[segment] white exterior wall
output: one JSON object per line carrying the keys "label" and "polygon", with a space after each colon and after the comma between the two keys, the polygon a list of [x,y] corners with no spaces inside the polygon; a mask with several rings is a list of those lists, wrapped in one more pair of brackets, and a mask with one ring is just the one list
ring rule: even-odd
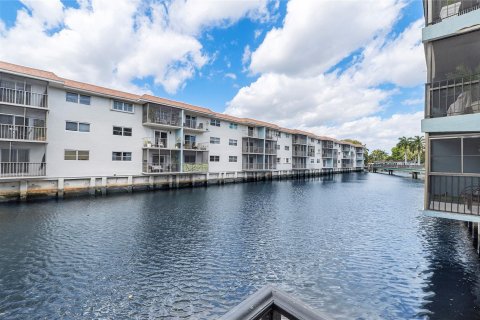
{"label": "white exterior wall", "polygon": [[[205,135],[209,143],[211,137],[220,137],[220,144],[209,144],[209,155],[220,156],[220,162],[213,162],[209,161],[209,172],[216,172],[242,171],[242,139],[243,133],[246,128],[245,126],[238,124],[236,129],[230,129],[230,122],[221,120],[220,123],[220,127],[210,125],[209,130]],[[233,139],[237,140],[237,146],[229,146],[229,139]],[[237,162],[229,162],[229,156],[237,156]]]}
{"label": "white exterior wall", "polygon": [[[280,136],[278,139],[277,144],[280,145],[280,149],[277,150],[277,155],[280,159],[280,163],[277,163],[277,170],[292,170],[292,152],[293,148],[292,143],[292,135],[286,136],[286,133],[282,132],[281,132]],[[285,150],[285,146],[286,146],[290,147],[288,151]],[[289,158],[289,162],[287,163],[285,158]]]}
{"label": "white exterior wall", "polygon": [[[112,111],[113,99],[95,96],[91,96],[91,105],[85,105],[66,101],[66,91],[61,89],[49,88],[49,112],[47,121],[48,133],[47,139],[48,143],[47,150],[47,176],[60,177],[119,175],[129,175],[140,174],[142,169],[142,155],[143,137],[153,136],[153,132],[149,128],[142,126],[142,106],[134,105],[134,113]],[[81,150],[90,150],[89,160],[64,160],[64,149]],[[90,123],[90,132],[77,132],[65,130],[66,121],[76,121]],[[132,161],[112,161],[112,151],[132,152]],[[132,128],[132,137],[113,135],[113,125]]]}

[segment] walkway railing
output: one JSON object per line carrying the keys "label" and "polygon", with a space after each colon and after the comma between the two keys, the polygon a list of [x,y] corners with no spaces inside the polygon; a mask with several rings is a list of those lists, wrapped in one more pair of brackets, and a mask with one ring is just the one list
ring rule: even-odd
{"label": "walkway railing", "polygon": [[46,132],[47,128],[43,127],[37,127],[18,125],[4,124],[0,124],[0,139],[19,140],[42,141],[46,141]]}
{"label": "walkway railing", "polygon": [[22,90],[12,89],[10,88],[0,87],[0,102],[15,104],[29,106],[44,108],[48,108],[48,95],[46,94],[35,93]]}
{"label": "walkway railing", "polygon": [[267,285],[249,297],[226,314],[222,316],[219,320],[265,320],[269,319],[276,320],[284,319],[295,320],[327,320],[328,318],[314,310],[299,300],[280,290],[271,286]]}
{"label": "walkway railing", "polygon": [[17,162],[0,162],[0,177],[17,177],[46,176],[46,163]]}

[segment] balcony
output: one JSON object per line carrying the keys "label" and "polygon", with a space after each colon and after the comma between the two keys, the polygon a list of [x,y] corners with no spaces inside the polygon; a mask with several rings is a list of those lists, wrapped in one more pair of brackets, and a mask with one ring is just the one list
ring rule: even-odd
{"label": "balcony", "polygon": [[306,163],[293,163],[292,165],[292,169],[306,169]]}
{"label": "balcony", "polygon": [[267,140],[277,141],[278,140],[278,136],[276,131],[268,130],[267,128],[265,136]]}
{"label": "balcony", "polygon": [[242,166],[242,170],[264,170],[264,164],[262,163],[243,163]]}
{"label": "balcony", "polygon": [[330,149],[330,152],[326,151],[322,151],[322,158],[332,158],[333,156],[333,154]]}
{"label": "balcony", "polygon": [[260,139],[260,134],[259,136],[258,130],[250,128],[250,129],[243,130],[243,136],[251,138]]}
{"label": "balcony", "polygon": [[168,139],[166,138],[156,138],[146,137],[144,138],[143,139],[143,148],[148,148],[163,149],[179,149],[179,144],[175,146],[172,146],[169,148]]}
{"label": "balcony", "polygon": [[159,174],[164,173],[179,172],[180,167],[178,163],[145,163],[144,161],[142,171],[145,174]]}
{"label": "balcony", "polygon": [[208,172],[208,163],[184,163],[183,166],[183,172]]}
{"label": "balcony", "polygon": [[264,152],[264,148],[260,146],[245,146],[245,144],[242,148],[242,153],[251,154],[263,154]]}
{"label": "balcony", "polygon": [[451,17],[455,16],[459,16],[478,9],[480,8],[480,0],[458,0],[454,1],[448,0],[435,0],[431,2],[433,5],[431,9],[432,11],[432,21],[428,25],[439,23]]}
{"label": "balcony", "polygon": [[465,176],[443,175],[431,175],[429,176],[427,209],[430,210],[471,215],[480,215],[480,176]]}
{"label": "balcony", "polygon": [[196,120],[186,119],[183,125],[185,131],[196,132],[206,132],[208,127],[208,122],[201,122]]}
{"label": "balcony", "polygon": [[475,74],[475,75],[440,81],[429,84],[426,85],[426,93],[429,97],[430,105],[429,116],[430,118],[450,116],[466,114],[480,113],[480,74]]}
{"label": "balcony", "polygon": [[292,155],[295,157],[307,157],[307,154],[306,150],[293,150]]}
{"label": "balcony", "polygon": [[275,148],[266,148],[265,150],[265,154],[270,155],[276,155],[277,153],[277,149]]}
{"label": "balcony", "polygon": [[4,87],[0,87],[0,103],[4,103],[30,107],[41,108],[45,109],[48,108],[48,95],[46,94],[36,93],[23,90],[13,89]]}
{"label": "balcony", "polygon": [[5,140],[11,140],[31,142],[46,142],[46,132],[47,128],[43,127],[37,127],[18,125],[0,124],[0,139]]}
{"label": "balcony", "polygon": [[46,162],[39,163],[25,162],[0,162],[0,178],[13,177],[25,177],[46,176]]}
{"label": "balcony", "polygon": [[150,104],[147,104],[147,106],[143,108],[143,125],[151,126],[153,127],[174,130],[181,128],[181,113],[180,109],[173,108],[169,107]]}
{"label": "balcony", "polygon": [[192,142],[194,143],[184,143],[183,145],[183,149],[187,150],[200,151],[208,151],[208,148],[209,144],[207,143],[198,143]]}
{"label": "balcony", "polygon": [[277,166],[276,168],[276,163],[265,163],[265,170],[276,170]]}
{"label": "balcony", "polygon": [[302,137],[294,136],[292,142],[292,144],[303,145],[307,145],[307,139],[306,137]]}

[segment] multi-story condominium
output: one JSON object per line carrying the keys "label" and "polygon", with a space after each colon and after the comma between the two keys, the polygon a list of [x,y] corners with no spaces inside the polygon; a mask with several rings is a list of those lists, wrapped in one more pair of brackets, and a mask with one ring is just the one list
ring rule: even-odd
{"label": "multi-story condominium", "polygon": [[[208,173],[262,171],[327,170],[337,168],[363,168],[363,147],[302,131],[283,128],[273,124],[252,119],[240,118],[214,112],[208,109],[145,94],[138,95],[62,78],[53,73],[21,66],[0,62],[0,178],[37,177],[91,177],[157,175],[181,173]],[[344,149],[349,151],[348,160],[336,162],[334,147],[340,155]]]}
{"label": "multi-story condominium", "polygon": [[426,162],[425,207],[429,214],[457,219],[473,219],[480,214],[480,54],[480,0],[424,0],[425,27],[422,32],[427,64],[427,78],[425,102],[425,118],[422,122],[422,131],[426,133]]}

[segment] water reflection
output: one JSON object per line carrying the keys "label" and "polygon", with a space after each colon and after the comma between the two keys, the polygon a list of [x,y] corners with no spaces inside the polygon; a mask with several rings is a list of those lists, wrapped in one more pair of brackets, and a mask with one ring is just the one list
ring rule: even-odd
{"label": "water reflection", "polygon": [[410,179],[371,174],[344,174],[304,180],[241,184],[137,194],[101,198],[0,206],[0,318],[100,318],[186,318],[203,319],[216,318],[268,282],[291,292],[318,309],[338,319],[479,319],[478,282],[479,264],[464,227],[458,223],[420,217],[419,210],[423,200],[422,183]]}

